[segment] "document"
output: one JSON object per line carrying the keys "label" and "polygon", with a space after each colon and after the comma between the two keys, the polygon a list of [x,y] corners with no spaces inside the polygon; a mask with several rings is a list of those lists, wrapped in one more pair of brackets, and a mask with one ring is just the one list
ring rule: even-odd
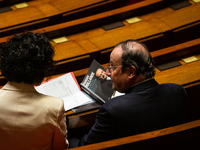
{"label": "document", "polygon": [[93,102],[91,99],[82,92],[80,87],[73,73],[74,72],[71,72],[64,75],[49,81],[44,83],[39,86],[35,87],[35,88],[38,92],[43,94],[53,96],[62,99],[64,102],[65,111],[67,111],[71,109],[82,105],[88,103]]}

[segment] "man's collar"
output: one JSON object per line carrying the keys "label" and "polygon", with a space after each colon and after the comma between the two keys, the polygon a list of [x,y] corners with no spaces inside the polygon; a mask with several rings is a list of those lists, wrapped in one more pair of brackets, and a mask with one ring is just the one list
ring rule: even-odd
{"label": "man's collar", "polygon": [[154,78],[151,78],[144,80],[133,85],[124,93],[136,92],[144,90],[153,86],[159,85],[158,84]]}

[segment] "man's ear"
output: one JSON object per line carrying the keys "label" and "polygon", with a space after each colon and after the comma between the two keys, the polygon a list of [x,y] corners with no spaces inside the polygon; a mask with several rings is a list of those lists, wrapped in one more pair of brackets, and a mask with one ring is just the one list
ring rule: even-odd
{"label": "man's ear", "polygon": [[132,66],[128,69],[130,69],[129,75],[129,79],[132,79],[136,74],[136,70],[135,66]]}

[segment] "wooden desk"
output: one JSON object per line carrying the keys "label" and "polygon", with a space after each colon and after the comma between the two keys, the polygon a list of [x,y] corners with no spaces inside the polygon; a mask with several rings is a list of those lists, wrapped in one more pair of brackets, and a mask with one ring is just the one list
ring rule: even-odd
{"label": "wooden desk", "polygon": [[160,84],[163,83],[176,83],[181,85],[185,87],[189,87],[193,85],[192,84],[200,81],[200,71],[199,67],[200,65],[200,61],[196,61],[188,64],[184,64],[180,66],[173,68],[169,69],[159,72],[156,73],[155,78]]}
{"label": "wooden desk", "polygon": [[52,1],[33,1],[27,2],[30,7],[28,7],[21,9],[17,9],[13,7],[13,11],[6,12],[0,15],[1,22],[0,23],[0,29],[1,36],[6,36],[21,32],[25,30],[31,30],[43,27],[49,25],[57,24],[62,22],[64,16],[69,19],[68,16],[71,16],[71,20],[93,14],[92,10],[96,8],[100,8],[102,9],[97,9],[98,11],[96,12],[100,12],[104,10],[109,8],[110,4],[114,7],[119,7],[118,5],[112,5],[114,4],[124,4],[128,1],[110,0],[109,0],[105,2],[105,0],[84,0],[86,1],[78,0],[69,1],[63,0],[59,0],[55,1],[51,0]]}
{"label": "wooden desk", "polygon": [[[49,6],[47,10],[45,9],[44,8],[42,12],[39,8],[32,6],[34,7],[29,7],[12,11],[11,11],[5,13],[1,13],[0,16],[1,20],[0,25],[0,30],[1,36],[12,35],[12,34],[21,32],[21,30],[20,30],[16,32],[10,32],[13,31],[11,30],[16,31],[16,29],[20,29],[20,28],[24,30],[24,27],[32,26],[38,24],[47,23],[49,20],[49,18],[47,18],[51,16],[46,15],[47,11],[51,12],[51,15],[58,15],[59,13],[59,11],[52,7],[47,4],[45,5],[43,5],[43,7],[47,7],[47,5]],[[29,29],[28,27],[27,29]],[[25,14],[27,15],[24,15]]]}
{"label": "wooden desk", "polygon": [[111,23],[116,21],[120,21],[129,18],[127,17],[132,17],[133,15],[137,15],[148,13],[156,10],[162,8],[167,5],[167,6],[173,3],[175,3],[178,1],[173,1],[155,0],[146,0],[130,5],[119,8],[104,12],[94,15],[88,16],[84,18],[79,19],[72,21],[66,22],[52,26],[45,27],[37,30],[34,30],[34,32],[39,32],[43,30],[47,32],[49,37],[54,38],[57,36],[61,36],[65,35],[65,36],[73,34],[78,33],[100,27],[100,26]]}
{"label": "wooden desk", "polygon": [[[61,44],[66,53],[69,46],[71,51],[80,53],[80,56],[89,54],[93,53],[94,59],[98,59],[99,63],[107,63],[109,59],[109,55],[114,45],[126,39],[132,38],[146,43],[150,50],[151,51],[155,51],[159,49],[183,42],[188,38],[188,40],[195,39],[190,37],[195,35],[196,33],[189,34],[188,32],[184,38],[176,39],[177,35],[180,32],[176,32],[177,34],[171,34],[176,30],[169,26],[164,22],[160,20],[157,16],[161,18],[167,16],[177,16],[183,10],[188,10],[184,12],[189,11],[189,7],[193,9],[194,5],[196,9],[200,6],[199,4],[193,4],[193,5],[183,8],[180,10],[174,11],[170,8],[166,8],[158,11],[140,16],[144,21],[129,25],[125,22],[125,26],[107,31],[103,30],[102,28],[98,28],[88,31],[72,35],[66,37],[71,41]],[[180,30],[182,34],[184,32],[182,24],[180,18]],[[70,58],[66,55],[65,57],[64,51],[62,51],[62,59],[66,58],[66,59]],[[191,23],[191,19],[187,23],[187,25]],[[171,20],[176,19],[176,17],[172,17]],[[188,28],[186,29],[192,30],[194,26],[192,26],[191,29]],[[73,46],[74,49],[72,51],[72,43],[74,43]],[[183,13],[181,13],[182,17],[184,17]],[[59,56],[56,57],[59,59]],[[196,18],[198,21],[197,17]],[[197,28],[198,24],[196,27]]]}
{"label": "wooden desk", "polygon": [[[191,27],[200,26],[195,22],[200,21],[200,17],[198,9],[200,9],[200,3],[197,3],[181,9],[174,11],[170,8],[163,9],[159,11],[156,11],[152,13],[149,13],[146,15],[139,16],[143,21],[133,24],[122,27],[107,31],[107,32],[100,34],[96,36],[86,38],[98,48],[102,50],[104,50],[108,49],[112,47],[118,43],[126,39],[134,39],[142,41],[147,44],[147,45],[151,51],[152,51],[163,48],[162,44],[166,47],[166,43],[167,43],[169,47],[170,45],[177,44],[176,40],[174,38],[175,34],[178,29],[182,31],[187,26],[188,28],[195,29]],[[182,41],[192,40],[188,38],[192,36],[198,37],[197,35],[199,30],[194,30],[194,31],[184,35],[188,35],[188,37],[182,36]],[[162,43],[157,44],[159,43],[156,43],[160,40],[153,40],[151,39],[155,39],[166,36],[162,39]],[[195,13],[190,13],[190,10],[193,12]],[[193,24],[193,26],[188,25]],[[171,35],[172,31],[174,33]],[[189,16],[186,14],[190,14]],[[148,43],[145,41],[149,41]],[[187,17],[187,19],[184,18]],[[181,38],[179,41],[180,42]]]}
{"label": "wooden desk", "polygon": [[[69,35],[75,32],[76,33],[81,31],[85,31],[86,29],[90,29],[101,26],[101,25],[110,23],[114,21],[118,21],[122,19],[126,18],[134,14],[141,12],[145,13],[144,12],[152,10],[156,8],[157,6],[157,9],[166,4],[163,0],[151,0],[145,1],[147,0],[140,2],[138,2],[138,3],[112,10],[98,14],[85,17],[86,18],[77,19],[73,21],[70,21],[58,24],[45,27],[33,30],[31,31],[36,32],[41,32],[45,31],[47,34],[49,38],[54,38],[58,36],[67,35]],[[49,10],[48,7],[44,5],[45,4],[47,5],[48,3],[44,3],[44,1],[32,1],[28,4],[35,8],[38,4],[38,7],[44,6],[48,8],[45,8],[42,12],[46,10],[47,11]],[[8,36],[0,38],[0,43],[2,43],[6,41],[12,34],[8,35]],[[54,10],[59,14],[58,10]],[[47,0],[47,2],[51,1],[53,0]],[[40,6],[40,4],[43,4],[43,5]],[[2,28],[0,25],[0,29]],[[72,14],[71,10],[70,13]],[[9,24],[6,25],[9,26]],[[17,24],[19,23],[14,23]],[[74,39],[69,39],[72,40]]]}

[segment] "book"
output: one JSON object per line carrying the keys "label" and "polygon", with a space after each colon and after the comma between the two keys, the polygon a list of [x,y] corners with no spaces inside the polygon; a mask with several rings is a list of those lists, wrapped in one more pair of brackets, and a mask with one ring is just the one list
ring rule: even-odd
{"label": "book", "polygon": [[80,84],[81,88],[89,95],[94,99],[100,103],[102,104],[106,102],[107,100],[111,98],[114,92],[114,91],[112,88],[112,84],[111,79],[110,77],[106,75],[106,69],[100,64],[95,60],[94,59],[92,63],[90,66],[88,71],[83,80]]}
{"label": "book", "polygon": [[83,80],[80,84],[78,83],[73,72],[67,73],[54,79],[44,82],[40,85],[35,87],[36,90],[40,93],[56,97],[62,99],[64,102],[65,111],[72,110],[75,112],[85,111],[91,109],[97,108],[99,107],[109,99],[111,98],[114,92],[112,88],[112,83],[110,77],[106,76],[106,69],[100,64],[95,60],[94,59],[92,63],[90,66],[88,71]]}

